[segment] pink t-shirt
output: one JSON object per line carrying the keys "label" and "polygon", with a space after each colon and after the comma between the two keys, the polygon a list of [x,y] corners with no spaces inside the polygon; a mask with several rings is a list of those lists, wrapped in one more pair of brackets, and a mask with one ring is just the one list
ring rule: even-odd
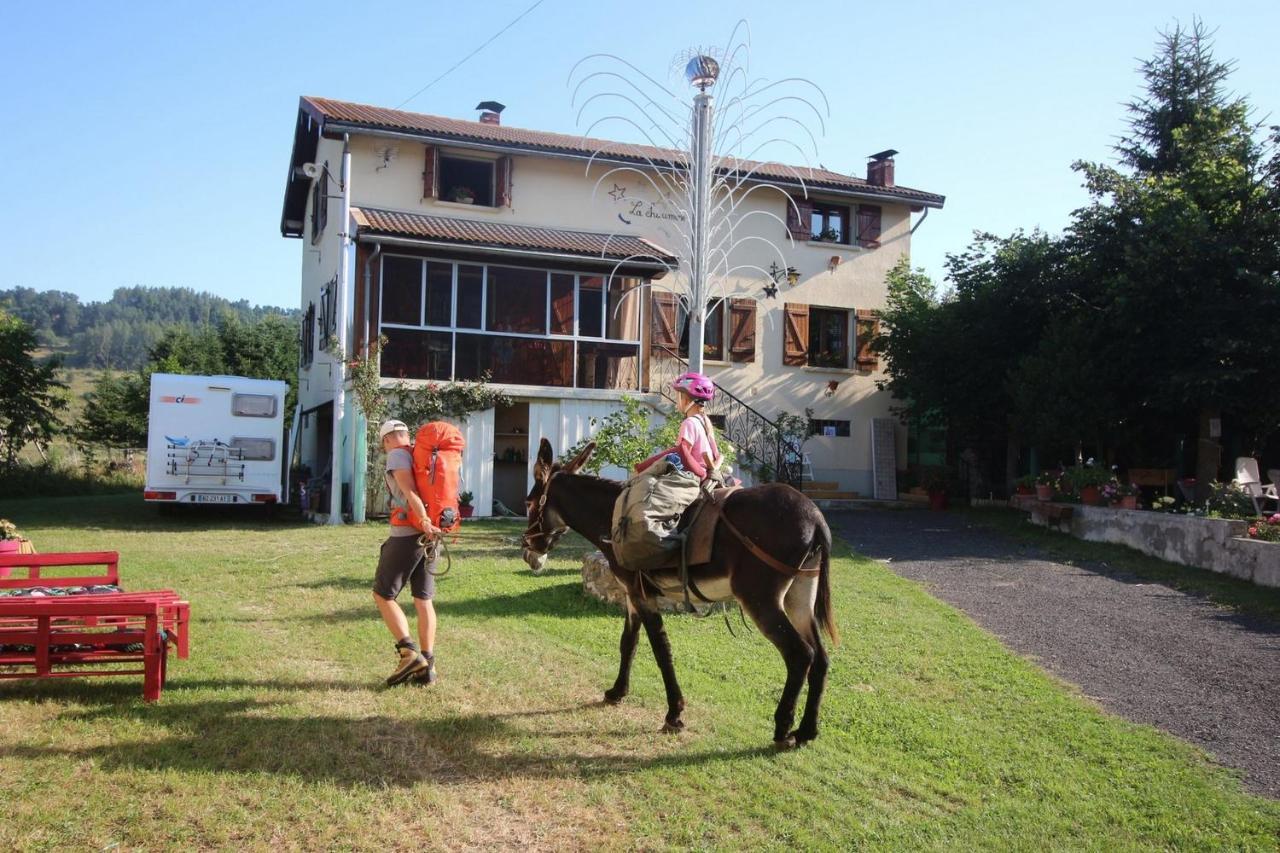
{"label": "pink t-shirt", "polygon": [[707,458],[718,461],[720,457],[717,444],[710,437],[699,416],[689,416],[684,419],[679,430],[679,442],[687,443],[696,459],[700,464],[704,464]]}

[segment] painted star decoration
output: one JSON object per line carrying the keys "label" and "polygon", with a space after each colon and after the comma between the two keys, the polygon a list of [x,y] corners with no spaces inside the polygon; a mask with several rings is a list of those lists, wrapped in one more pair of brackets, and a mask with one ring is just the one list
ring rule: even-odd
{"label": "painted star decoration", "polygon": [[776,284],[771,283],[764,286],[763,290],[766,297],[771,298],[776,298],[778,289]]}
{"label": "painted star decoration", "polygon": [[620,201],[624,199],[626,195],[626,188],[618,185],[615,183],[612,190],[608,194],[616,200],[614,201]]}

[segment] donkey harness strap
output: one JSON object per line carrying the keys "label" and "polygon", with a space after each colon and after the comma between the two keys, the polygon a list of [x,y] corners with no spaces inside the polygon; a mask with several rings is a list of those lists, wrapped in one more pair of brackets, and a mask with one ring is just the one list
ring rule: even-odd
{"label": "donkey harness strap", "polygon": [[748,550],[751,554],[779,573],[789,577],[796,574],[807,575],[816,575],[820,573],[820,568],[805,569],[801,567],[811,554],[806,554],[799,565],[794,567],[786,565],[767,553],[734,526],[727,516],[722,514],[720,520],[726,527]]}

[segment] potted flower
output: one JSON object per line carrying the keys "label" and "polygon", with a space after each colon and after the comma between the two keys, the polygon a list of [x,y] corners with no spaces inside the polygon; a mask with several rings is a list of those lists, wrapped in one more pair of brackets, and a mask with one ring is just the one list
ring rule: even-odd
{"label": "potted flower", "polygon": [[1036,481],[1037,479],[1036,475],[1028,475],[1018,478],[1015,482],[1016,494],[1026,496],[1035,494]]}
{"label": "potted flower", "polygon": [[15,553],[20,553],[22,540],[16,525],[7,519],[0,518],[0,554]]}
{"label": "potted flower", "polygon": [[840,241],[840,234],[838,230],[829,227],[811,235],[813,240],[819,242],[824,242],[835,243]]}
{"label": "potted flower", "polygon": [[1138,486],[1132,483],[1128,484],[1123,483],[1113,477],[1110,482],[1103,485],[1101,490],[1103,499],[1112,506],[1125,509],[1137,509]]}
{"label": "potted flower", "polygon": [[1050,471],[1046,471],[1035,476],[1035,493],[1038,500],[1044,502],[1052,501],[1059,478],[1057,472]]}
{"label": "potted flower", "polygon": [[1065,471],[1063,479],[1064,485],[1068,486],[1070,494],[1079,499],[1081,503],[1090,506],[1099,506],[1104,504],[1102,488],[1113,480],[1110,472],[1102,468],[1086,464],[1073,466]]}
{"label": "potted flower", "polygon": [[450,189],[450,200],[457,203],[466,204],[473,204],[475,199],[475,194],[469,187],[463,186],[458,186]]}
{"label": "potted flower", "polygon": [[473,502],[473,493],[469,491],[464,491],[459,494],[459,511],[461,518],[468,518],[472,517],[473,511],[472,500]]}

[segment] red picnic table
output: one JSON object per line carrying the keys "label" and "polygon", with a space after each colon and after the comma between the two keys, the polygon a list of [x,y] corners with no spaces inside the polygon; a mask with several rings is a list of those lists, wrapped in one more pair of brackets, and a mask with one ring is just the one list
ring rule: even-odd
{"label": "red picnic table", "polygon": [[[0,679],[58,678],[84,676],[142,675],[144,701],[158,701],[166,676],[168,647],[175,644],[179,658],[189,657],[189,604],[171,590],[127,592],[101,590],[76,594],[0,595]],[[0,554],[0,590],[45,588],[65,590],[74,587],[118,587],[119,581],[119,555],[115,551],[38,554]],[[56,567],[103,567],[102,573],[65,576],[44,571]],[[141,664],[141,668],[106,667],[102,664]],[[12,578],[12,569],[26,569],[26,577]]]}

